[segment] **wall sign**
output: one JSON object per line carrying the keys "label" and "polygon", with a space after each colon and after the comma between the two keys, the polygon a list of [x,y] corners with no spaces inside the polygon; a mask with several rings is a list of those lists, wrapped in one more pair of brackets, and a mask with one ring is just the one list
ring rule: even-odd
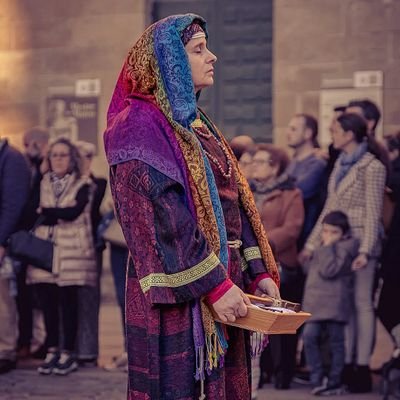
{"label": "wall sign", "polygon": [[98,127],[98,97],[79,97],[71,95],[53,95],[47,99],[46,114],[46,119],[51,139],[55,139],[61,137],[66,137],[73,141],[80,140],[86,141],[97,145]]}

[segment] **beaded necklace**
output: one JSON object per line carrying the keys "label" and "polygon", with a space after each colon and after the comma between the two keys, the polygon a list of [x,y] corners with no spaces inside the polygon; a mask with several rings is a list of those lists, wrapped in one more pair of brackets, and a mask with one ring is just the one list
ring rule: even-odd
{"label": "beaded necklace", "polygon": [[215,135],[211,131],[206,124],[201,121],[200,119],[196,119],[191,125],[194,131],[197,135],[202,137],[208,140],[209,139],[213,138],[222,151],[225,157],[227,166],[227,171],[225,172],[223,167],[217,158],[204,149],[205,154],[212,163],[217,166],[222,175],[226,179],[230,179],[232,174],[232,163],[228,151],[221,141],[217,139]]}

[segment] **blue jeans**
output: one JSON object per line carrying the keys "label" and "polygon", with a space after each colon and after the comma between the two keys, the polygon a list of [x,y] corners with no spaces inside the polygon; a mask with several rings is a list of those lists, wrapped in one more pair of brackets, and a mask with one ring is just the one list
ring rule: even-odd
{"label": "blue jeans", "polygon": [[310,376],[312,386],[319,386],[322,382],[324,374],[320,343],[323,329],[327,330],[331,357],[331,364],[328,379],[328,386],[335,386],[341,384],[341,375],[344,365],[345,350],[344,339],[344,323],[333,321],[318,321],[316,322],[310,322],[306,323],[303,332],[303,337],[306,360],[311,372]]}

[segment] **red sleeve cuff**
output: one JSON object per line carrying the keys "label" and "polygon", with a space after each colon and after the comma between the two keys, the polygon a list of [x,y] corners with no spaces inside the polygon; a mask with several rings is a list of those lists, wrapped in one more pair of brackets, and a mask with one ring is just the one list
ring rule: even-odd
{"label": "red sleeve cuff", "polygon": [[253,295],[258,287],[258,284],[261,280],[271,278],[271,277],[268,272],[260,274],[256,277],[256,278],[250,285],[248,288],[248,292]]}
{"label": "red sleeve cuff", "polygon": [[215,303],[217,301],[233,286],[233,282],[228,278],[213,289],[208,293],[205,297],[206,302],[211,305]]}

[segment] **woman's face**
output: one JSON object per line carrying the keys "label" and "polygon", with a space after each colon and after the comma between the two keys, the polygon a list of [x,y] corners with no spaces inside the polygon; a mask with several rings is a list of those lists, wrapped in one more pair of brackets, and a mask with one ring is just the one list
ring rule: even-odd
{"label": "woman's face", "polygon": [[351,143],[355,141],[354,135],[353,132],[349,131],[344,131],[339,122],[338,121],[334,121],[333,125],[332,123],[331,135],[334,148],[340,150],[345,150],[346,147]]}
{"label": "woman's face", "polygon": [[66,175],[69,170],[71,157],[70,150],[68,146],[62,143],[57,143],[51,148],[49,156],[51,169],[58,177],[62,177]]}
{"label": "woman's face", "polygon": [[187,53],[192,74],[192,78],[196,93],[203,88],[213,85],[214,81],[214,69],[213,64],[216,62],[217,58],[207,47],[206,39],[204,38],[197,38],[189,40],[185,47]]}
{"label": "woman's face", "polygon": [[270,155],[267,151],[261,150],[257,151],[253,158],[252,163],[252,178],[259,181],[267,181],[273,178],[277,178],[278,165],[272,166],[271,163],[271,159]]}

